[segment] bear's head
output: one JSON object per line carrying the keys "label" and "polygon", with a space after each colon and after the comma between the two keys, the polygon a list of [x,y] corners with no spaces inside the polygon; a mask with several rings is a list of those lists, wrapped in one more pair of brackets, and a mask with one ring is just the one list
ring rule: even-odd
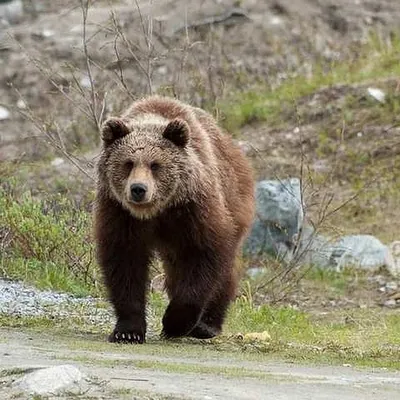
{"label": "bear's head", "polygon": [[136,123],[117,118],[110,118],[104,124],[102,130],[102,136],[104,151],[106,155],[105,168],[107,183],[115,199],[131,212],[134,217],[142,219],[148,219],[154,217],[171,204],[177,201],[179,194],[179,188],[188,172],[187,151],[190,127],[183,119],[176,119],[160,123],[160,121],[141,123]]}

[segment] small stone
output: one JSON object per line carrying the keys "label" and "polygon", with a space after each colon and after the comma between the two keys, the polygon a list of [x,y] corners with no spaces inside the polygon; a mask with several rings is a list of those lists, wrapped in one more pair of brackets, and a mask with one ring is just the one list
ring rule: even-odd
{"label": "small stone", "polygon": [[82,87],[86,88],[90,88],[91,86],[91,81],[89,77],[89,76],[86,75],[84,76],[80,79],[80,83]]}
{"label": "small stone", "polygon": [[23,99],[19,99],[17,102],[17,107],[20,109],[25,109],[27,108],[27,104],[26,103]]}
{"label": "small stone", "polygon": [[165,66],[160,66],[157,70],[157,72],[161,75],[166,75],[168,71],[167,67]]}
{"label": "small stone", "polygon": [[357,133],[357,137],[362,137],[363,135],[363,131],[362,133],[361,131]]}
{"label": "small stone", "polygon": [[51,165],[55,167],[59,166],[64,163],[64,159],[63,159],[59,157],[56,158],[51,161]]}
{"label": "small stone", "polygon": [[388,299],[390,300],[386,300],[383,305],[386,307],[391,308],[392,308],[396,307],[397,303],[396,304],[396,300],[392,299]]}
{"label": "small stone", "polygon": [[48,38],[54,35],[54,32],[50,30],[46,29],[45,29],[42,31],[42,35],[44,38]]}
{"label": "small stone", "polygon": [[376,100],[382,103],[386,102],[385,101],[385,94],[382,90],[375,88],[368,88],[367,90],[369,95],[373,97]]}
{"label": "small stone", "polygon": [[60,391],[68,389],[71,390],[71,387],[75,386],[81,382],[85,377],[77,367],[70,365],[61,365],[59,366],[40,369],[26,375],[14,382],[15,386],[27,393],[35,395],[53,395]]}
{"label": "small stone", "polygon": [[54,32],[50,30],[46,29],[43,30],[39,32],[33,32],[32,35],[35,38],[40,39],[44,39],[52,37],[54,34]]}
{"label": "small stone", "polygon": [[395,281],[391,281],[385,284],[387,285],[385,286],[387,291],[396,291],[398,287],[398,285]]}
{"label": "small stone", "polygon": [[11,114],[10,114],[9,110],[2,106],[0,106],[0,121],[6,120],[9,119]]}
{"label": "small stone", "polygon": [[280,17],[274,16],[270,19],[271,26],[272,25],[280,25],[284,22],[283,21]]}

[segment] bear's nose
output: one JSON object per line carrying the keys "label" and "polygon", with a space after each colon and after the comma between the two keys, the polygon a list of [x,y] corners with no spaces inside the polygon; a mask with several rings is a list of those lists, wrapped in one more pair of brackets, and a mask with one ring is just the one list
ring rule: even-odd
{"label": "bear's nose", "polygon": [[135,202],[139,202],[143,201],[144,198],[147,191],[147,186],[144,184],[138,183],[134,183],[136,184],[132,184],[130,188],[132,200]]}

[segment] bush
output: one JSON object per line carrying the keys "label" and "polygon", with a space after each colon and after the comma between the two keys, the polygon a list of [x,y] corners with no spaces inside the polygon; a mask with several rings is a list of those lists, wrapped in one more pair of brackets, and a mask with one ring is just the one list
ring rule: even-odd
{"label": "bush", "polygon": [[18,196],[12,185],[1,185],[0,190],[0,231],[1,239],[0,244],[1,256],[0,260],[1,274],[5,277],[15,279],[22,279],[42,287],[71,292],[80,295],[90,294],[95,295],[100,294],[99,275],[94,258],[94,247],[90,236],[91,226],[91,218],[89,213],[79,208],[69,200],[60,195],[53,195],[45,200],[34,199],[29,191]]}

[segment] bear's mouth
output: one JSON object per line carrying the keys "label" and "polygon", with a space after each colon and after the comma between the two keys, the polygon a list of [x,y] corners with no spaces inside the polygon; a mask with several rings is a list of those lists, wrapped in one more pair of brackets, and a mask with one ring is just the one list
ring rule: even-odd
{"label": "bear's mouth", "polygon": [[129,201],[130,206],[134,206],[132,207],[140,209],[145,209],[152,208],[153,204],[151,201],[145,202],[137,202],[130,200],[132,201]]}
{"label": "bear's mouth", "polygon": [[132,215],[137,218],[142,219],[150,219],[155,216],[158,212],[157,211],[157,207],[155,207],[153,202],[140,203],[136,203],[131,201],[128,201],[125,206]]}

